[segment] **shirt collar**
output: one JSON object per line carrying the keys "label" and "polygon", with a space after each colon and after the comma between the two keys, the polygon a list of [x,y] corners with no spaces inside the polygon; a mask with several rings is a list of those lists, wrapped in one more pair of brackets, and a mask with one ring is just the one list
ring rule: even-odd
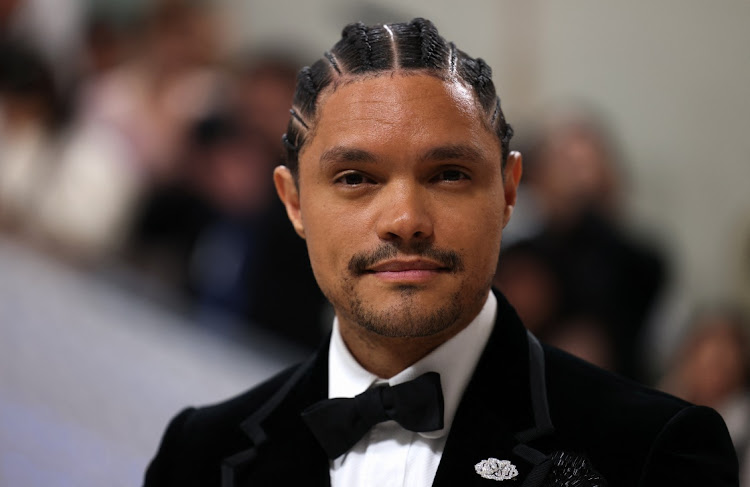
{"label": "shirt collar", "polygon": [[444,399],[444,429],[419,434],[427,438],[440,438],[449,432],[458,405],[494,326],[497,309],[497,300],[491,291],[482,309],[475,319],[464,329],[417,362],[386,381],[369,372],[362,367],[351,354],[341,337],[338,320],[334,318],[333,331],[329,349],[329,398],[340,397],[352,397],[363,392],[376,382],[386,382],[391,385],[399,384],[413,379],[429,371],[434,371],[440,373]]}

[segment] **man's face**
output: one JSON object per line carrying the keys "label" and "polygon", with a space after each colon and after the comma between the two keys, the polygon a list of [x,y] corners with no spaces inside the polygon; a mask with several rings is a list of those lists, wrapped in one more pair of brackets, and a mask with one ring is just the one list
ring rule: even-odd
{"label": "man's face", "polygon": [[483,121],[485,116],[469,90],[459,83],[445,82],[429,75],[387,75],[345,83],[320,95],[317,120],[300,155],[298,187],[286,168],[278,168],[275,175],[277,187],[297,232],[306,239],[313,270],[320,287],[334,307],[342,327],[359,328],[384,336],[399,337],[429,336],[461,329],[475,317],[485,302],[496,267],[502,229],[509,219],[520,174],[520,157],[511,157],[503,180],[500,143]]}

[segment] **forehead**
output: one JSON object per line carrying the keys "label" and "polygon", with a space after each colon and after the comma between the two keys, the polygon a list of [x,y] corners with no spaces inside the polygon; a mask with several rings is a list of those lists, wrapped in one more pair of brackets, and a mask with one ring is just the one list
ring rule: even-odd
{"label": "forehead", "polygon": [[310,143],[302,150],[301,159],[313,158],[332,146],[353,146],[374,151],[398,150],[401,154],[413,150],[428,149],[436,144],[447,145],[455,144],[470,145],[492,156],[496,152],[499,160],[499,142],[490,129],[483,113],[472,91],[459,81],[448,81],[426,74],[403,74],[396,72],[339,84],[335,89],[329,89],[320,96],[317,117],[312,130]]}

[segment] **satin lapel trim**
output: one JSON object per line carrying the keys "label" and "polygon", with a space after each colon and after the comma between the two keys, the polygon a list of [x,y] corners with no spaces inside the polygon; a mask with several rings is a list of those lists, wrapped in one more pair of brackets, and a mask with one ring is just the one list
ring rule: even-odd
{"label": "satin lapel trim", "polygon": [[222,487],[237,487],[245,485],[266,485],[283,484],[303,472],[308,485],[330,485],[327,457],[301,419],[300,414],[305,408],[327,396],[327,366],[328,340],[310,359],[301,365],[276,393],[257,411],[239,425],[253,443],[250,448],[227,457],[222,468]]}

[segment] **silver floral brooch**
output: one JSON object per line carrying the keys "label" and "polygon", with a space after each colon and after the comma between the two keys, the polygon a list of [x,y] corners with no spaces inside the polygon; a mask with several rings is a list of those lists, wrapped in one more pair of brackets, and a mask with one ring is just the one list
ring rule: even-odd
{"label": "silver floral brooch", "polygon": [[476,473],[486,479],[500,481],[512,479],[518,475],[517,467],[507,460],[500,460],[496,458],[489,458],[480,462],[475,465]]}

